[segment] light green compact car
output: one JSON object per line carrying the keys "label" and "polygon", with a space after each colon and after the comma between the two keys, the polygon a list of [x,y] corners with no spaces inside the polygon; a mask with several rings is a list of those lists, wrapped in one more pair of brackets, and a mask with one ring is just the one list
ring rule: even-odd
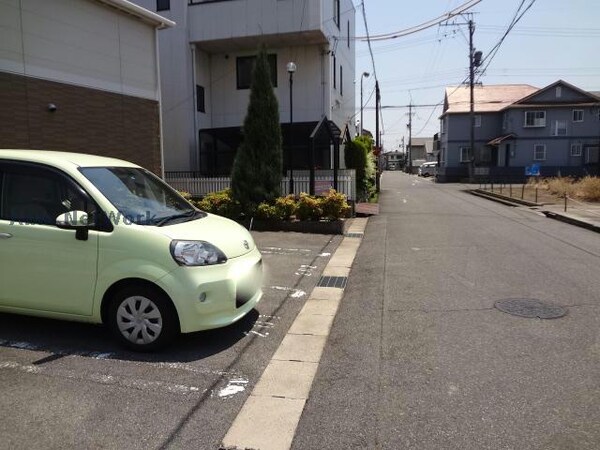
{"label": "light green compact car", "polygon": [[262,258],[249,232],[233,221],[198,210],[157,177],[139,166],[120,160],[80,154],[45,151],[17,150],[0,150],[0,311],[53,318],[106,324],[121,342],[134,350],[151,350],[164,346],[180,332],[186,333],[226,326],[238,320],[253,309],[262,296]]}

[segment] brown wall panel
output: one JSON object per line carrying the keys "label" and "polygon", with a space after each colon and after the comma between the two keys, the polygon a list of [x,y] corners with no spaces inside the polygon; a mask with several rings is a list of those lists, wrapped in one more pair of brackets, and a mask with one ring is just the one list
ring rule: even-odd
{"label": "brown wall panel", "polygon": [[[159,123],[159,104],[155,101],[92,89],[0,72],[0,148],[44,149],[77,152],[120,158],[139,164],[158,174],[161,170]],[[48,111],[48,103],[54,103],[58,109],[54,112]]]}

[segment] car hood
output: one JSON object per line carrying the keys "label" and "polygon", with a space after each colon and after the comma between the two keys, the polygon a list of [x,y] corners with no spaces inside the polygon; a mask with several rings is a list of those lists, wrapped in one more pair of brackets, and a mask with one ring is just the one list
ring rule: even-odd
{"label": "car hood", "polygon": [[206,217],[186,222],[168,225],[161,227],[155,227],[156,231],[174,240],[206,241],[216,246],[225,254],[228,259],[238,257],[250,252],[255,249],[255,244],[251,235],[244,227],[233,221],[217,215],[207,214]]}

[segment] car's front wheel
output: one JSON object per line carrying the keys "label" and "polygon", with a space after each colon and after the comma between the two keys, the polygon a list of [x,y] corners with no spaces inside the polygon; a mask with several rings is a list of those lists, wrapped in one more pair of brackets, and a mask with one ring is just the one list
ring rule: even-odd
{"label": "car's front wheel", "polygon": [[117,292],[110,305],[108,319],[109,328],[118,340],[128,348],[138,351],[152,351],[166,346],[179,332],[178,321],[170,300],[160,290],[145,286],[129,286]]}

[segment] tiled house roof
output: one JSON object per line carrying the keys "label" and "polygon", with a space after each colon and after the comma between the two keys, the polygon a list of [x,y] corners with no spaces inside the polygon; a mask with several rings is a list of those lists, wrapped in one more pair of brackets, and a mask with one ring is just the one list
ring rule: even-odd
{"label": "tiled house roof", "polygon": [[[474,88],[474,109],[476,113],[489,112],[497,112],[519,100],[530,95],[538,90],[538,88],[525,84],[509,85],[492,85],[488,86],[476,85]],[[444,114],[453,113],[468,113],[470,110],[470,90],[468,86],[455,86],[446,88],[444,109]]]}

